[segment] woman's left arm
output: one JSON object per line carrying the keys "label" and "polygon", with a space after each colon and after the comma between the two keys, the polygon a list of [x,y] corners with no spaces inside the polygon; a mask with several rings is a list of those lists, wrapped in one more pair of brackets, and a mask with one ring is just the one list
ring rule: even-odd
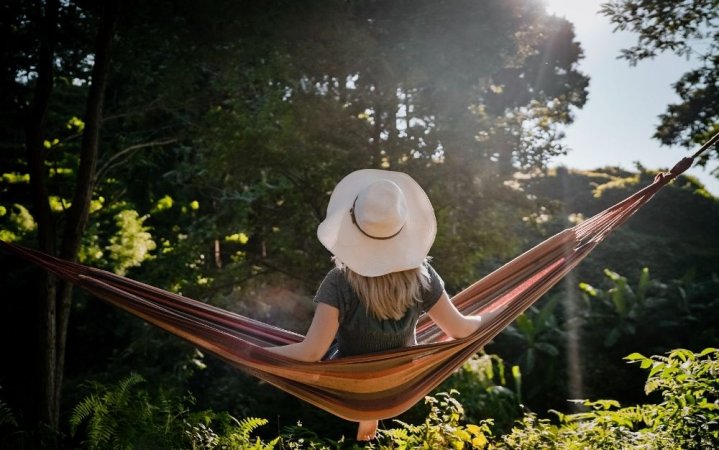
{"label": "woman's left arm", "polygon": [[313,362],[321,360],[328,350],[335,337],[339,327],[339,311],[336,307],[323,303],[319,303],[316,310],[310,327],[303,341],[298,343],[283,346],[266,348],[270,351],[300,361]]}

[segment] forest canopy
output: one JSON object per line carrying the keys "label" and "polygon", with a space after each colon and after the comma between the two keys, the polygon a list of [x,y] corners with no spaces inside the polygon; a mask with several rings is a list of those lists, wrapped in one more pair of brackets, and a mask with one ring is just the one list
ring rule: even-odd
{"label": "forest canopy", "polygon": [[[302,333],[313,311],[310,296],[332,263],[315,236],[333,187],[345,174],[363,167],[409,172],[427,191],[437,214],[439,232],[431,255],[450,292],[456,292],[547,236],[600,210],[652,179],[654,173],[640,166],[634,173],[611,168],[588,172],[548,168],[555,157],[567,152],[561,132],[587,100],[590,78],[580,70],[583,53],[570,21],[547,14],[541,2],[531,0],[379,1],[137,1],[11,0],[0,6],[0,36],[4,43],[0,92],[0,239],[111,271]],[[521,399],[541,411],[573,393],[563,373],[567,323],[583,323],[586,348],[604,355],[584,364],[589,394],[636,396],[645,374],[634,375],[624,390],[599,385],[603,375],[620,366],[626,353],[662,354],[675,345],[706,346],[716,335],[711,293],[715,282],[717,201],[695,180],[684,177],[656,199],[658,206],[625,230],[562,289],[539,305],[488,348],[536,380],[508,387],[512,382],[489,380],[483,389],[505,393],[511,404],[502,426],[510,426]],[[228,412],[239,417],[302,418],[331,432],[338,422],[229,368],[194,349],[3,253],[0,257],[0,284],[9,297],[0,302],[0,328],[4,342],[16,342],[0,375],[0,413],[7,404],[25,430],[42,423],[28,440],[74,446],[72,434],[86,418],[73,405],[89,406],[86,380],[107,402],[147,380],[155,402],[185,406],[174,394],[194,391],[193,408]],[[657,135],[665,142],[694,142],[711,131],[700,123],[707,106],[683,113],[699,92],[686,87],[684,109],[668,112]],[[658,313],[662,329],[676,338],[655,342],[637,335],[658,336],[638,323],[654,301],[666,307],[676,295],[683,295],[683,307]],[[641,37],[649,50],[630,49],[625,55],[638,61],[665,47]],[[709,70],[684,77],[685,86],[713,83]],[[643,286],[655,297],[640,296],[628,285],[656,270]],[[705,327],[694,337],[679,333],[683,326]],[[612,308],[621,289],[630,306]],[[576,299],[579,311],[571,312],[561,299]],[[615,5],[604,10],[618,21],[622,11]],[[707,8],[705,28],[713,26],[712,8]],[[691,35],[694,21],[683,23]]]}

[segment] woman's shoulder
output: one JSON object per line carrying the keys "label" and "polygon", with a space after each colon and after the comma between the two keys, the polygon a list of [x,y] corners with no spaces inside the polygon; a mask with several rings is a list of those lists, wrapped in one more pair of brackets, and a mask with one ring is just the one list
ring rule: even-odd
{"label": "woman's shoulder", "polygon": [[345,280],[346,280],[346,278],[342,269],[338,267],[335,267],[330,270],[329,270],[325,276],[325,281],[330,281],[334,283],[341,282]]}
{"label": "woman's shoulder", "polygon": [[348,282],[341,268],[336,267],[327,272],[318,289],[315,298],[315,302],[320,297],[324,296],[325,297],[336,298],[342,294],[348,285]]}
{"label": "woman's shoulder", "polygon": [[428,281],[427,286],[423,293],[422,304],[422,310],[427,311],[438,301],[445,289],[445,285],[444,281],[441,277],[431,265],[429,262],[424,262],[427,272]]}
{"label": "woman's shoulder", "polygon": [[431,282],[435,281],[436,280],[440,282],[443,286],[444,283],[441,277],[429,261],[425,261],[423,264],[427,272],[427,276]]}

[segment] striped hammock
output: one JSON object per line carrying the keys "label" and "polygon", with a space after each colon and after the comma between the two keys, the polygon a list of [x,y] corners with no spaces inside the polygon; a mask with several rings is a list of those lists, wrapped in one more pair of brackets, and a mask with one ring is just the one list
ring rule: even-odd
{"label": "striped hammock", "polygon": [[493,312],[491,325],[463,339],[450,340],[425,315],[417,326],[418,345],[394,350],[311,363],[295,361],[265,350],[269,347],[302,341],[303,336],[111,273],[55,258],[37,251],[0,241],[3,247],[67,280],[109,303],[127,311],[154,325],[180,337],[252,375],[335,415],[353,421],[391,418],[407,410],[431,391],[574,268],[614,229],[618,227],[647,202],[663,186],[691,166],[693,158],[685,158],[669,172],[657,175],[654,182],[622,201],[576,226],[558,233],[480,280],[451,299],[462,313],[471,315]]}

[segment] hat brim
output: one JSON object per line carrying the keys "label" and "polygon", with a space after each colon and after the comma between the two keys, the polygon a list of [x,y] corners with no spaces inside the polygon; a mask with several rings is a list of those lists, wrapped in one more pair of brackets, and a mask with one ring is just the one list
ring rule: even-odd
{"label": "hat brim", "polygon": [[[417,182],[405,173],[374,169],[364,169],[350,173],[337,184],[330,198],[327,210],[327,218],[318,226],[317,235],[320,241],[328,250],[353,271],[363,276],[374,277],[419,267],[427,256],[436,236],[436,219],[430,200]],[[390,180],[400,187],[405,197],[408,213],[404,228],[395,236],[387,240],[373,239],[363,234],[351,220],[350,210],[359,192],[372,183],[380,180]]]}

